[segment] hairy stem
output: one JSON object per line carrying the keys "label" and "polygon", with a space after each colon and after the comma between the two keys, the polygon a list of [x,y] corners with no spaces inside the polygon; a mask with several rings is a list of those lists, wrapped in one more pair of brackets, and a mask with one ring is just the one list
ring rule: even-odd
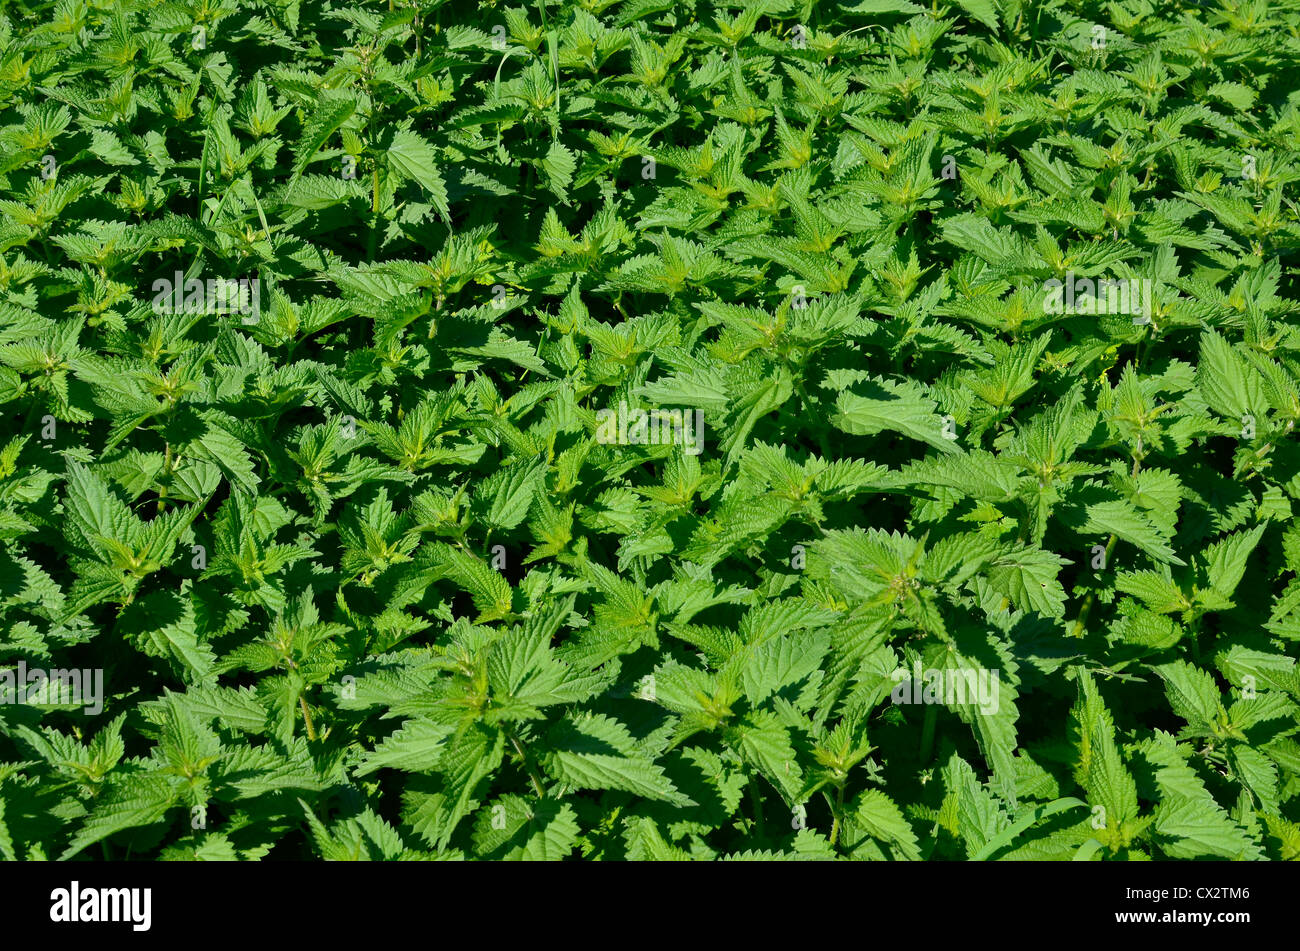
{"label": "hairy stem", "polygon": [[845,788],[842,783],[837,789],[836,800],[833,809],[833,820],[832,827],[829,838],[829,842],[832,848],[836,846],[840,829],[840,822],[844,804]]}
{"label": "hairy stem", "polygon": [[304,697],[300,693],[299,700],[300,707],[303,715],[308,738],[310,741],[316,741],[317,737],[312,719],[309,712],[309,709]]}
{"label": "hairy stem", "polygon": [[[1081,637],[1091,608],[1095,600],[1095,592],[1090,590],[1084,600],[1075,624],[1070,633],[1071,637]],[[1108,562],[1117,540],[1117,535],[1110,535],[1105,549],[1103,565]]]}
{"label": "hairy stem", "polygon": [[932,754],[937,723],[938,707],[935,703],[926,703],[919,753],[920,759],[922,764],[928,763]]}
{"label": "hairy stem", "polygon": [[507,731],[507,736],[514,750],[519,757],[530,780],[536,794],[539,799],[545,798],[545,792],[539,775],[531,762],[523,745],[513,732]]}

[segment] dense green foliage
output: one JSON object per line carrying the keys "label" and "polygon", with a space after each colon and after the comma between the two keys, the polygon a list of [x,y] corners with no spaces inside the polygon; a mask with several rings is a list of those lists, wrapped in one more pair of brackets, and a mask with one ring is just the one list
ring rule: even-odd
{"label": "dense green foliage", "polygon": [[[0,707],[0,857],[13,858],[1295,858],[1300,852],[1300,526],[1300,311],[1296,289],[1300,1],[868,0],[860,3],[567,0],[524,7],[429,0],[11,0],[0,15],[0,661],[17,685]],[[102,698],[22,692],[23,670],[100,673]],[[930,688],[964,670],[980,695]]]}

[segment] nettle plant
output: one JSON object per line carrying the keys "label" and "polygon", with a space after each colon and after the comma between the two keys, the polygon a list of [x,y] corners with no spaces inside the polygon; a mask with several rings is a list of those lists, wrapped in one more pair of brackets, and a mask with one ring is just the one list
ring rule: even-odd
{"label": "nettle plant", "polygon": [[[877,0],[848,4],[580,0],[573,2],[19,0],[0,11],[0,849],[4,859],[717,859],[1293,859],[1300,855],[1300,527],[1300,307],[1296,291],[1300,2]],[[103,675],[102,710],[54,688],[69,669]]]}

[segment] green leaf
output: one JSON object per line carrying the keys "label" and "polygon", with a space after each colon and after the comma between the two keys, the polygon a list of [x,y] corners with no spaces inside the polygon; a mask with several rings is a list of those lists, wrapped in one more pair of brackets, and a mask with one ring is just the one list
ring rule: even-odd
{"label": "green leaf", "polygon": [[585,715],[569,719],[551,734],[549,748],[543,759],[548,773],[559,782],[580,789],[619,789],[650,799],[661,800],[684,806],[693,804],[690,798],[679,793],[660,767],[647,758],[635,753],[632,739],[626,728],[610,718],[598,715]]}
{"label": "green leaf", "polygon": [[866,833],[878,840],[896,847],[901,856],[909,860],[917,860],[921,858],[915,833],[896,804],[880,790],[868,789],[860,796],[854,809],[854,818]]}
{"label": "green leaf", "polygon": [[999,27],[997,14],[998,10],[994,0],[956,0],[957,4],[973,17],[993,31],[998,33]]}
{"label": "green leaf", "polygon": [[399,177],[413,181],[422,186],[430,196],[435,209],[444,221],[449,221],[450,215],[445,181],[436,166],[436,153],[432,145],[416,134],[408,131],[400,131],[394,135],[387,151],[387,158],[390,166]]}
{"label": "green leaf", "polygon": [[91,845],[118,832],[131,828],[154,825],[162,820],[177,801],[177,791],[170,782],[159,776],[133,774],[124,777],[103,793],[92,812],[81,825],[60,857],[62,862]]}
{"label": "green leaf", "polygon": [[841,393],[836,401],[836,413],[830,421],[839,429],[852,435],[869,435],[885,431],[898,432],[948,453],[959,451],[945,434],[943,418],[935,413],[936,403],[922,394],[921,389],[913,384],[901,384],[881,379],[874,382],[867,395],[852,393]]}
{"label": "green leaf", "polygon": [[1205,730],[1215,723],[1222,710],[1221,695],[1212,675],[1183,661],[1171,662],[1152,668],[1164,682],[1166,695],[1175,713],[1194,727]]}
{"label": "green leaf", "polygon": [[1202,335],[1200,343],[1201,362],[1197,370],[1197,383],[1209,407],[1235,424],[1242,422],[1246,415],[1262,417],[1266,405],[1258,372],[1238,356],[1226,339],[1212,328]]}
{"label": "green leaf", "polygon": [[382,741],[363,760],[356,770],[357,777],[368,775],[382,768],[389,768],[412,772],[423,772],[437,767],[448,739],[455,731],[453,726],[422,719],[407,720],[402,728]]}

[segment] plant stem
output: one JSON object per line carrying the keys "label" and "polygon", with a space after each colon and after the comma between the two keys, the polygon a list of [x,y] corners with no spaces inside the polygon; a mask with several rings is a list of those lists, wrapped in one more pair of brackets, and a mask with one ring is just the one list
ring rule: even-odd
{"label": "plant stem", "polygon": [[538,774],[532,765],[522,744],[513,732],[507,731],[507,736],[516,753],[520,758],[527,773],[536,794],[539,799],[545,798],[545,792]]}
{"label": "plant stem", "polygon": [[316,741],[317,737],[305,698],[300,693],[299,700],[300,707],[304,718],[308,739],[312,741]]}
{"label": "plant stem", "polygon": [[919,753],[922,764],[928,763],[932,754],[937,721],[938,709],[937,705],[928,702],[925,706],[925,712]]}
{"label": "plant stem", "polygon": [[754,812],[757,833],[760,837],[764,835],[765,823],[762,806],[762,802],[757,790],[755,783],[751,782],[748,789],[749,794]]}
{"label": "plant stem", "polygon": [[837,789],[836,800],[833,810],[833,823],[829,838],[829,842],[833,849],[837,844],[840,827],[840,820],[843,809],[845,789],[842,783]]}
{"label": "plant stem", "polygon": [[368,261],[374,262],[378,241],[379,209],[379,173],[377,167],[372,170],[372,199],[370,232],[368,236],[367,251]]}
{"label": "plant stem", "polygon": [[[1089,591],[1082,606],[1074,627],[1071,631],[1070,637],[1082,637],[1087,618],[1095,598],[1095,591]],[[1117,535],[1110,535],[1105,550],[1105,563],[1108,563],[1109,559],[1117,540]]]}

